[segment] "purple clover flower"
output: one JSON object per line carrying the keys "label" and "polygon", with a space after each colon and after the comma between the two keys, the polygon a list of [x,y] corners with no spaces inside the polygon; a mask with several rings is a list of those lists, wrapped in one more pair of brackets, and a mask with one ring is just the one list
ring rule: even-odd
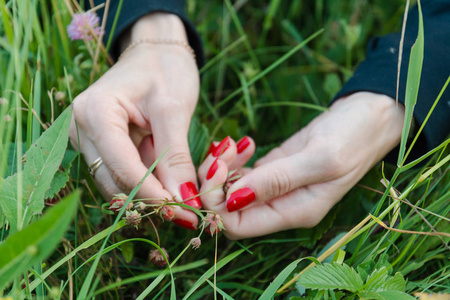
{"label": "purple clover flower", "polygon": [[98,36],[103,33],[100,26],[99,28],[99,17],[95,13],[91,12],[80,13],[74,14],[71,24],[67,28],[68,35],[71,40],[92,40],[93,35]]}

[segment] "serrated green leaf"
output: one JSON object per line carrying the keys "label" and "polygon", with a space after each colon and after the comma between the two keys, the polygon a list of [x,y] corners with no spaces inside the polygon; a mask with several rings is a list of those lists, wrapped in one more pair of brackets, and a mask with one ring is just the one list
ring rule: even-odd
{"label": "serrated green leaf", "polygon": [[70,169],[71,166],[73,161],[74,161],[78,154],[78,152],[71,150],[67,149],[65,153],[61,164],[64,170]]}
{"label": "serrated green leaf", "polygon": [[373,260],[369,260],[362,263],[357,266],[357,270],[363,282],[366,282],[366,280],[369,274],[371,273],[375,266],[375,262]]}
{"label": "serrated green leaf", "polygon": [[59,242],[70,223],[77,206],[81,193],[77,191],[66,197],[62,201],[47,211],[38,221],[22,230],[8,237],[0,247],[0,290],[9,282],[10,282],[20,275],[28,268],[49,256]]}
{"label": "serrated green leaf", "polygon": [[387,291],[391,291],[395,290],[404,292],[406,288],[406,282],[403,276],[400,272],[397,272],[394,276],[389,278],[384,284],[383,286],[383,290]]}
{"label": "serrated green leaf", "polygon": [[331,263],[333,264],[325,264],[321,266],[316,266],[304,272],[298,279],[299,283],[307,288],[314,289],[334,289],[347,290],[353,292],[360,290],[363,286],[363,282],[357,272],[352,268],[345,264]]}
{"label": "serrated green leaf", "polygon": [[389,276],[392,272],[392,269],[390,264],[389,261],[389,255],[388,255],[384,253],[380,255],[378,260],[375,266],[375,269],[381,269],[384,267],[388,270],[388,274]]}
{"label": "serrated green leaf", "polygon": [[[1,182],[0,197],[0,206],[3,212],[10,224],[12,230],[26,226],[34,214],[40,214],[44,206],[44,196],[49,188],[54,175],[58,169],[60,165],[67,146],[70,122],[71,122],[71,107],[63,112],[49,129],[45,131],[37,141],[30,148],[26,154],[26,161],[22,174],[21,182],[22,188],[22,198],[20,202],[17,200],[18,196],[17,186],[19,178],[17,174],[11,176]],[[19,214],[21,217],[20,224],[18,218]],[[22,204],[19,207],[18,203]]]}
{"label": "serrated green leaf", "polygon": [[366,283],[365,287],[364,285],[364,290],[374,292],[383,291],[384,289],[382,288],[388,276],[386,267],[382,267],[381,269],[377,269],[372,272],[368,277]]}
{"label": "serrated green leaf", "polygon": [[65,187],[67,182],[69,181],[69,177],[68,172],[57,172],[54,176],[54,177],[50,185],[50,187],[47,191],[44,197],[44,199],[46,199],[53,198],[61,189]]}
{"label": "serrated green leaf", "polygon": [[407,294],[407,293],[402,292],[398,291],[383,291],[381,292],[363,292],[358,294],[362,300],[366,300],[370,299],[377,300],[415,300],[416,298]]}

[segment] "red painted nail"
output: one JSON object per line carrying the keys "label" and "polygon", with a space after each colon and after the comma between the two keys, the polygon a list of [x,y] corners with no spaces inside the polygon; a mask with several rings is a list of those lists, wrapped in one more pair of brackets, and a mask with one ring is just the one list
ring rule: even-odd
{"label": "red painted nail", "polygon": [[207,156],[215,151],[216,148],[213,142],[210,146],[209,150],[208,151]]}
{"label": "red painted nail", "polygon": [[216,172],[218,168],[218,161],[217,163],[218,158],[216,158],[210,167],[207,173],[206,179],[208,180],[212,178]]}
{"label": "red painted nail", "polygon": [[154,140],[153,135],[150,135],[151,146],[152,145],[154,148]]}
{"label": "red painted nail", "polygon": [[199,210],[202,207],[200,197],[195,195],[198,195],[198,191],[195,185],[191,182],[187,182],[180,185],[180,193],[183,200],[190,199],[186,201],[183,203]]}
{"label": "red painted nail", "polygon": [[228,211],[231,212],[236,211],[250,204],[255,201],[256,197],[254,192],[251,188],[247,187],[238,190],[232,193],[226,204],[227,208]]}
{"label": "red painted nail", "polygon": [[180,219],[176,219],[172,220],[172,222],[181,227],[191,230],[195,230],[197,229],[193,224],[186,220]]}
{"label": "red painted nail", "polygon": [[230,145],[229,137],[226,137],[226,138],[222,140],[218,146],[216,147],[212,153],[213,156],[215,157],[219,157],[219,155],[220,155],[227,150]]}
{"label": "red painted nail", "polygon": [[250,144],[250,141],[248,137],[246,136],[245,135],[237,144],[237,152],[238,154],[243,152]]}

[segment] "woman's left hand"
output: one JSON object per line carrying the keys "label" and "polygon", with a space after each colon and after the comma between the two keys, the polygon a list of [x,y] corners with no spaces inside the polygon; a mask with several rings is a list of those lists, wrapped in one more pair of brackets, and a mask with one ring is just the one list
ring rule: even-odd
{"label": "woman's left hand", "polygon": [[337,101],[331,106],[329,111],[322,113],[309,124],[282,144],[257,161],[253,169],[238,169],[243,177],[233,184],[225,194],[221,188],[215,188],[225,183],[229,170],[242,167],[254,152],[254,144],[251,139],[248,147],[238,154],[234,143],[218,158],[216,167],[211,167],[216,158],[209,154],[199,170],[199,176],[202,183],[201,192],[211,191],[201,196],[204,208],[217,212],[223,219],[226,236],[231,239],[238,239],[263,235],[283,230],[317,225],[334,205],[379,161],[399,143],[404,119],[404,109],[402,105],[396,106],[395,101],[388,96],[364,92],[359,92]]}

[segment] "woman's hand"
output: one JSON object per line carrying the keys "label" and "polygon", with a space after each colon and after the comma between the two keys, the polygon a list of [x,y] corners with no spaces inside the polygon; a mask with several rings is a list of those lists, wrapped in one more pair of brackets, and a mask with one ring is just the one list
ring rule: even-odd
{"label": "woman's hand", "polygon": [[[223,219],[226,236],[231,239],[238,239],[263,235],[287,229],[316,226],[326,214],[365,174],[371,168],[399,143],[403,124],[404,110],[402,104],[397,107],[394,100],[386,96],[365,92],[360,92],[336,101],[327,112],[321,114],[309,124],[278,147],[256,162],[254,169],[242,169],[238,171],[244,176],[233,184],[225,195],[222,189],[213,189],[226,181],[228,171],[244,165],[247,158],[243,158],[238,155],[222,155],[218,162],[213,177],[210,171],[214,159],[210,154],[200,168],[199,173],[202,184],[201,192],[212,190],[202,196],[202,202],[205,208],[217,212]],[[254,153],[251,146],[239,155],[244,156]],[[236,150],[226,149],[231,152]]]}
{"label": "woman's hand", "polygon": [[[70,135],[73,145],[80,148],[89,166],[99,157],[104,161],[95,174],[95,179],[102,193],[107,197],[120,192],[129,193],[141,180],[151,165],[164,151],[168,149],[156,167],[156,176],[150,174],[144,182],[138,193],[138,198],[171,199],[175,196],[177,200],[185,200],[197,193],[197,183],[195,170],[191,158],[187,138],[190,121],[196,105],[199,91],[199,75],[195,60],[189,51],[181,45],[140,43],[125,53],[115,65],[96,82],[76,98],[73,105],[73,117]],[[164,13],[152,13],[136,22],[125,39],[124,49],[128,44],[141,39],[168,39],[181,41],[187,43],[186,33],[181,20],[176,16]],[[176,207],[175,223],[193,230],[197,225],[197,217],[191,212]],[[201,206],[199,197],[185,202],[197,208]]]}

